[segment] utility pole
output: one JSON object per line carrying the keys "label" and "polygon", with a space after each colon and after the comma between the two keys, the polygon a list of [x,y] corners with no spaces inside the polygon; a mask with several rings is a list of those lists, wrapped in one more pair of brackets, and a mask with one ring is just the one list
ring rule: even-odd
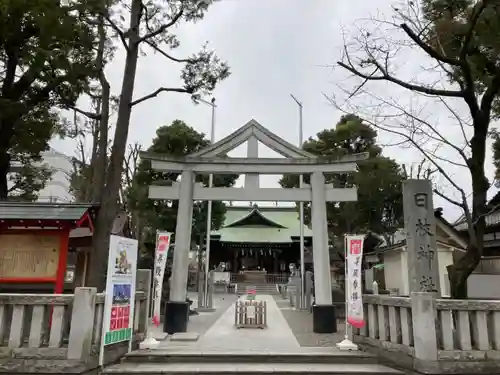
{"label": "utility pole", "polygon": [[[305,279],[304,244],[304,204],[301,200],[299,203],[300,229],[300,265],[301,287],[301,296],[299,309],[303,309],[306,307],[305,300]],[[303,140],[303,106],[301,102],[292,94],[290,94],[293,100],[295,101],[299,108],[299,148],[302,148]],[[303,176],[302,173],[299,177],[299,188],[303,188]]]}
{"label": "utility pole", "polygon": [[[207,230],[205,262],[205,269],[204,292],[204,301],[203,306],[208,309],[208,301],[209,303],[208,292],[209,269],[210,253],[211,227],[212,211],[212,201],[208,200],[206,229]],[[211,121],[211,134],[210,139],[212,144],[214,143],[215,135],[215,108],[217,107],[215,104],[215,97],[209,102],[199,98],[199,101],[207,105],[211,106],[212,110]],[[209,174],[209,188],[211,188],[213,184],[213,174]]]}

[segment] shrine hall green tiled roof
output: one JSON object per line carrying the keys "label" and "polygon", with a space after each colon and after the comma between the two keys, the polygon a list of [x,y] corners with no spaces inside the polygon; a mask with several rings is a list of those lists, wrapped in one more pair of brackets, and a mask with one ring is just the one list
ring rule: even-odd
{"label": "shrine hall green tiled roof", "polygon": [[[220,242],[242,242],[265,243],[288,243],[292,242],[292,237],[300,237],[300,222],[298,213],[295,207],[227,207],[225,222],[222,228],[217,231],[212,232],[212,236],[220,236]],[[306,226],[304,226],[304,237],[312,237],[312,231]]]}

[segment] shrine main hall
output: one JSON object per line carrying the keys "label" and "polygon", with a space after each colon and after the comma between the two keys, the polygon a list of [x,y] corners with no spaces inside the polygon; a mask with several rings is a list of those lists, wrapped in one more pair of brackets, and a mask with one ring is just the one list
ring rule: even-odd
{"label": "shrine main hall", "polygon": [[[227,272],[236,273],[247,270],[258,270],[265,271],[269,274],[288,273],[290,263],[300,264],[300,220],[298,212],[295,206],[289,207],[260,207],[256,205],[250,206],[228,206],[225,217],[225,221],[220,229],[211,233],[211,242],[210,269],[224,264]],[[312,230],[304,224],[304,232],[305,260],[306,265],[312,263],[312,255],[310,249],[312,242]]]}

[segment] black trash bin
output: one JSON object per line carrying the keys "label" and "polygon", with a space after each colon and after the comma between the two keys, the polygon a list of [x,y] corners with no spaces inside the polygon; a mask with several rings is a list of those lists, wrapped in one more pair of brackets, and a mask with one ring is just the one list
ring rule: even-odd
{"label": "black trash bin", "polygon": [[313,333],[337,333],[337,323],[335,307],[334,305],[318,305],[314,304],[312,308],[313,316]]}

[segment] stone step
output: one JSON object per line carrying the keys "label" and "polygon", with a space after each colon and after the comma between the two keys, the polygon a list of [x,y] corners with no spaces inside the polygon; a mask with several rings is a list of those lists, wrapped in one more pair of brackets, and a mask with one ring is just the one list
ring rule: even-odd
{"label": "stone step", "polygon": [[300,363],[218,363],[208,363],[200,362],[198,363],[174,363],[170,364],[154,363],[122,363],[105,368],[101,373],[119,375],[134,374],[149,375],[164,374],[187,375],[197,374],[210,375],[230,375],[237,374],[241,375],[264,374],[298,375],[298,374],[327,375],[337,374],[340,375],[366,375],[370,374],[387,375],[404,375],[402,372],[379,364],[322,364]]}
{"label": "stone step", "polygon": [[235,351],[229,352],[225,351],[201,352],[179,348],[176,350],[140,350],[129,353],[124,357],[122,361],[128,363],[203,363],[245,363],[249,364],[256,363],[295,363],[312,364],[316,363],[331,364],[348,364],[352,363],[361,364],[378,364],[378,358],[371,354],[359,351],[351,352],[342,352],[331,349],[326,351],[312,350],[303,350],[295,352],[279,352]]}
{"label": "stone step", "polygon": [[246,293],[247,287],[254,287],[258,295],[259,294],[266,294],[270,295],[275,294],[279,294],[276,284],[264,284],[238,283],[237,286],[237,292],[240,296],[241,295]]}

